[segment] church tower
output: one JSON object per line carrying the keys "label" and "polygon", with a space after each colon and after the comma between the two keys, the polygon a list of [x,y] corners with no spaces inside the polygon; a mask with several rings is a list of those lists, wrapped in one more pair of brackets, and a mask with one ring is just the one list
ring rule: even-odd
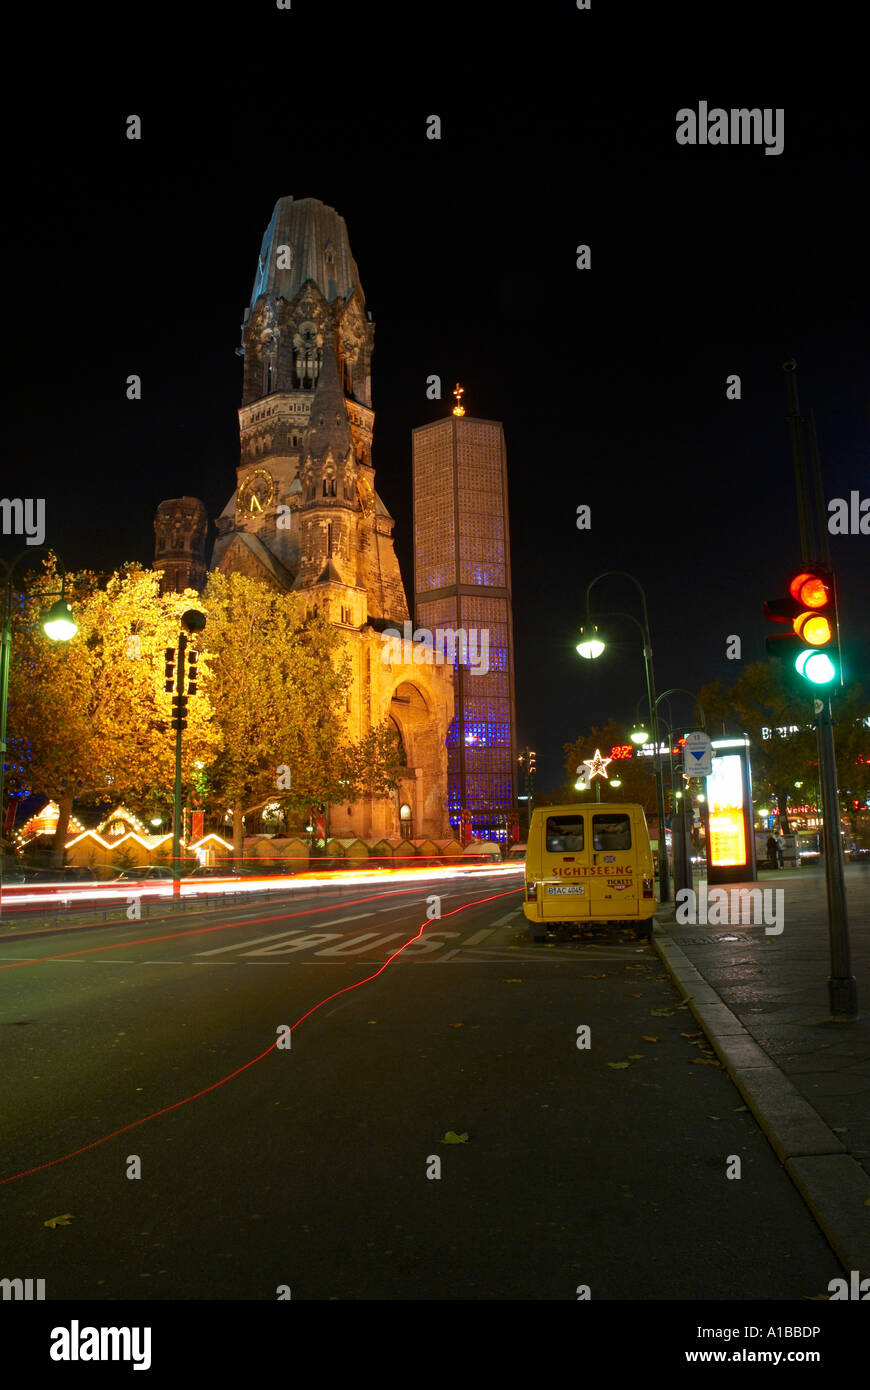
{"label": "church tower", "polygon": [[242,324],[243,394],[239,413],[241,446],[236,489],[219,519],[212,566],[260,577],[282,588],[316,590],[317,605],[336,623],[360,628],[370,620],[400,624],[408,618],[408,607],[392,540],[393,520],[376,492],[372,459],[371,359],[374,335],[343,217],[317,200],[280,198],[263,239],[251,299]]}
{"label": "church tower", "polygon": [[[357,741],[386,719],[398,738],[403,760],[399,789],[393,796],[329,808],[329,831],[335,837],[442,837],[448,834],[446,736],[454,711],[452,666],[432,663],[432,648],[405,635],[410,627],[408,606],[392,538],[394,521],[377,492],[372,457],[371,363],[374,334],[343,217],[316,199],[279,198],[263,239],[250,301],[242,325],[243,389],[239,415],[241,448],[235,490],[219,518],[210,568],[243,573],[280,590],[299,592],[344,634],[352,673],[346,712],[348,738]],[[198,536],[175,534],[171,526],[180,502],[161,505],[157,538],[166,575],[194,574]],[[398,660],[388,630],[403,633]]]}

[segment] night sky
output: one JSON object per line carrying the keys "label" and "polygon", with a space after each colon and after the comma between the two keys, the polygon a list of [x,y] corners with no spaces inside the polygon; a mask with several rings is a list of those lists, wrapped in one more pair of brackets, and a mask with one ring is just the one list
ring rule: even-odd
{"label": "night sky", "polygon": [[[796,357],[802,405],[815,410],[827,497],[869,494],[870,380],[866,118],[848,73],[805,81],[783,47],[758,76],[710,59],[641,65],[647,41],[667,50],[667,35],[648,16],[628,41],[619,7],[540,6],[515,20],[485,5],[473,33],[444,11],[400,6],[379,15],[295,3],[290,13],[263,5],[181,32],[149,10],[136,29],[78,30],[73,62],[56,30],[27,109],[7,107],[6,309],[7,326],[4,496],[45,496],[48,540],[69,569],[153,560],[153,511],[164,497],[199,495],[214,519],[234,490],[242,364],[236,353],[262,236],[278,196],[317,197],[343,215],[376,331],[373,376],[377,488],[396,521],[395,544],[411,599],[411,428],[449,413],[453,383],[463,382],[468,415],[503,421],[508,449],[519,744],[537,748],[540,791],[562,782],[564,743],[609,716],[630,720],[645,686],[638,632],[623,622],[617,651],[591,667],[574,653],[587,582],[606,568],[629,569],[647,590],[659,690],[736,676],[740,664],[724,659],[727,635],[742,636],[744,663],[764,656],[763,599],[778,595],[800,556],[782,361]],[[676,112],[704,100],[712,106],[784,108],[784,151],[676,144]],[[851,638],[869,638],[867,537],[832,537],[843,628]],[[638,612],[633,587],[616,579],[597,587],[596,605]],[[817,57],[807,33],[789,36],[805,65]],[[428,374],[441,374],[446,400],[426,401]],[[144,400],[125,400],[127,374],[142,375]],[[125,140],[127,114],[143,117],[143,141]],[[741,375],[742,400],[725,400],[726,376]],[[426,140],[426,117],[441,115],[442,140]],[[574,268],[579,244],[591,245],[591,271]],[[592,507],[592,531],[577,531],[576,508]],[[8,560],[22,545],[3,537],[0,551]],[[629,41],[633,76],[621,60]]]}

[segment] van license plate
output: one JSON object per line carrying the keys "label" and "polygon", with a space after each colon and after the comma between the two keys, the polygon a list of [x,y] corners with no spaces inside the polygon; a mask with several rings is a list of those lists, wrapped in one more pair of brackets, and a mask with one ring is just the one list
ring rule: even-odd
{"label": "van license plate", "polygon": [[548,895],[559,894],[576,894],[581,895],[585,894],[585,885],[561,885],[548,887]]}

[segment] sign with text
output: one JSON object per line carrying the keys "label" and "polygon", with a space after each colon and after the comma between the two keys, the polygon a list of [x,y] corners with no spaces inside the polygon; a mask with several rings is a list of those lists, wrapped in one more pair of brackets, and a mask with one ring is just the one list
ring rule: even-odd
{"label": "sign with text", "polygon": [[685,775],[692,777],[710,777],[712,770],[712,741],[706,733],[699,731],[695,731],[687,734],[684,741],[683,750],[683,766]]}

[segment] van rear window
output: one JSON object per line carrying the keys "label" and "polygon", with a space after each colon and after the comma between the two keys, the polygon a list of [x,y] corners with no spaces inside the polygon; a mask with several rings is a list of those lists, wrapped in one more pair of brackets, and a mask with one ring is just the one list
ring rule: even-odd
{"label": "van rear window", "polygon": [[553,853],[582,851],[584,847],[584,821],[582,815],[576,816],[548,817],[546,823],[546,851]]}
{"label": "van rear window", "polygon": [[623,812],[613,814],[593,814],[593,850],[598,851],[631,849],[631,817]]}

